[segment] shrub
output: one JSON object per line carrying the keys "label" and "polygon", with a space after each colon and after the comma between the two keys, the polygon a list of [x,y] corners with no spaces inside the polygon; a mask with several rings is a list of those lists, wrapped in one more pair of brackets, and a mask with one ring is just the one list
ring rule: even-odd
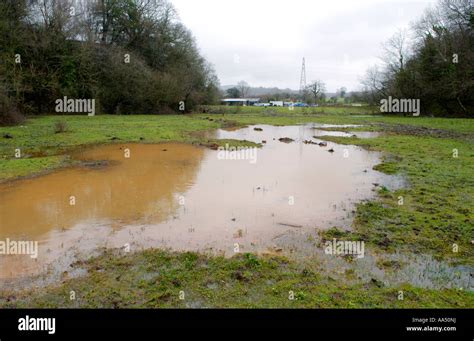
{"label": "shrub", "polygon": [[54,131],[56,134],[65,132],[67,130],[67,126],[65,122],[63,121],[58,121],[55,123],[54,130]]}
{"label": "shrub", "polygon": [[18,109],[14,102],[9,98],[5,92],[0,89],[0,126],[16,125],[23,122],[25,118],[18,110]]}

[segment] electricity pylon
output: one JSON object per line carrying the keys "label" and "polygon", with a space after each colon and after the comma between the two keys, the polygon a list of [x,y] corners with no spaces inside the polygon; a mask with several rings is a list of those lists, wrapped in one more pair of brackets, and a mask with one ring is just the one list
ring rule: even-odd
{"label": "electricity pylon", "polygon": [[303,58],[302,65],[301,75],[300,82],[300,87],[299,91],[302,95],[306,88],[306,77],[305,62],[305,58]]}

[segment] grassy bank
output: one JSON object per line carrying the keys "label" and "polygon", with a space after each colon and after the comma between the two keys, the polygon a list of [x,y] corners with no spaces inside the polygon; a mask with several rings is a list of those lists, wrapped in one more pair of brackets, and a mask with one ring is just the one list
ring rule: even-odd
{"label": "grassy bank", "polygon": [[[379,200],[358,205],[354,227],[361,238],[384,250],[393,251],[401,250],[419,253],[430,253],[441,259],[448,259],[455,262],[474,264],[473,226],[474,216],[473,206],[474,190],[474,180],[472,176],[474,169],[474,142],[460,139],[424,137],[408,135],[391,134],[376,138],[363,140],[352,138],[342,138],[326,137],[333,142],[362,145],[366,148],[385,152],[384,162],[374,168],[385,173],[403,175],[408,181],[407,187],[396,191],[390,191],[383,188],[379,190]],[[458,157],[453,157],[453,148],[459,152]]]}
{"label": "grassy bank", "polygon": [[[0,306],[15,308],[22,307],[61,307],[116,308],[147,307],[151,308],[176,307],[200,308],[211,307],[221,307],[270,308],[274,307],[299,308],[360,308],[369,307],[373,308],[448,307],[458,308],[474,306],[474,294],[454,289],[444,290],[425,290],[405,285],[394,287],[385,287],[379,282],[374,280],[364,283],[351,284],[327,276],[323,277],[317,273],[317,265],[304,267],[280,257],[257,257],[251,254],[241,254],[232,258],[210,257],[193,253],[170,253],[158,250],[149,250],[127,255],[120,254],[116,251],[108,251],[103,256],[74,266],[87,270],[87,276],[76,279],[65,280],[59,287],[12,294],[4,293],[0,299]],[[71,291],[74,291],[75,299],[71,299]],[[402,300],[399,292],[403,292]]]}

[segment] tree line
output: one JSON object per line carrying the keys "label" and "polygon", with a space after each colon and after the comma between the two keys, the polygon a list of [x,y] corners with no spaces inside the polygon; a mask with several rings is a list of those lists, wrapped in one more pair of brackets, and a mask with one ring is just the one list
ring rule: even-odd
{"label": "tree line", "polygon": [[383,45],[383,65],[369,68],[362,82],[364,87],[363,98],[371,104],[375,105],[379,104],[381,99],[391,96],[395,98],[420,99],[422,113],[434,115],[474,117],[474,12],[472,0],[440,0],[434,8],[429,8],[419,20],[413,24],[411,30],[400,30]]}
{"label": "tree line", "polygon": [[95,99],[98,112],[108,114],[156,113],[157,114],[191,110],[195,105],[216,103],[219,96],[219,81],[211,65],[201,56],[191,33],[180,21],[174,8],[167,0],[1,0],[0,8],[0,123],[6,124],[18,122],[23,115],[48,114],[55,112],[55,101],[60,98]]}

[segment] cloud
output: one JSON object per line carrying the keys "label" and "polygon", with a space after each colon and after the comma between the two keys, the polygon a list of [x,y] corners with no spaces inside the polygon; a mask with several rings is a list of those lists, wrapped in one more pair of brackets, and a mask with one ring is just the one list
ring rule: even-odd
{"label": "cloud", "polygon": [[334,91],[342,85],[354,90],[359,87],[359,80],[369,66],[375,63],[381,55],[381,44],[386,40],[400,27],[407,27],[423,13],[424,9],[436,2],[428,0],[339,0],[335,1],[307,0],[241,0],[237,1],[223,0],[173,0],[182,22],[191,29],[204,56],[214,65],[222,84],[234,84],[241,80],[245,80],[253,86],[277,87],[298,89],[302,58],[306,58],[307,80],[320,79],[326,83],[329,91]]}

